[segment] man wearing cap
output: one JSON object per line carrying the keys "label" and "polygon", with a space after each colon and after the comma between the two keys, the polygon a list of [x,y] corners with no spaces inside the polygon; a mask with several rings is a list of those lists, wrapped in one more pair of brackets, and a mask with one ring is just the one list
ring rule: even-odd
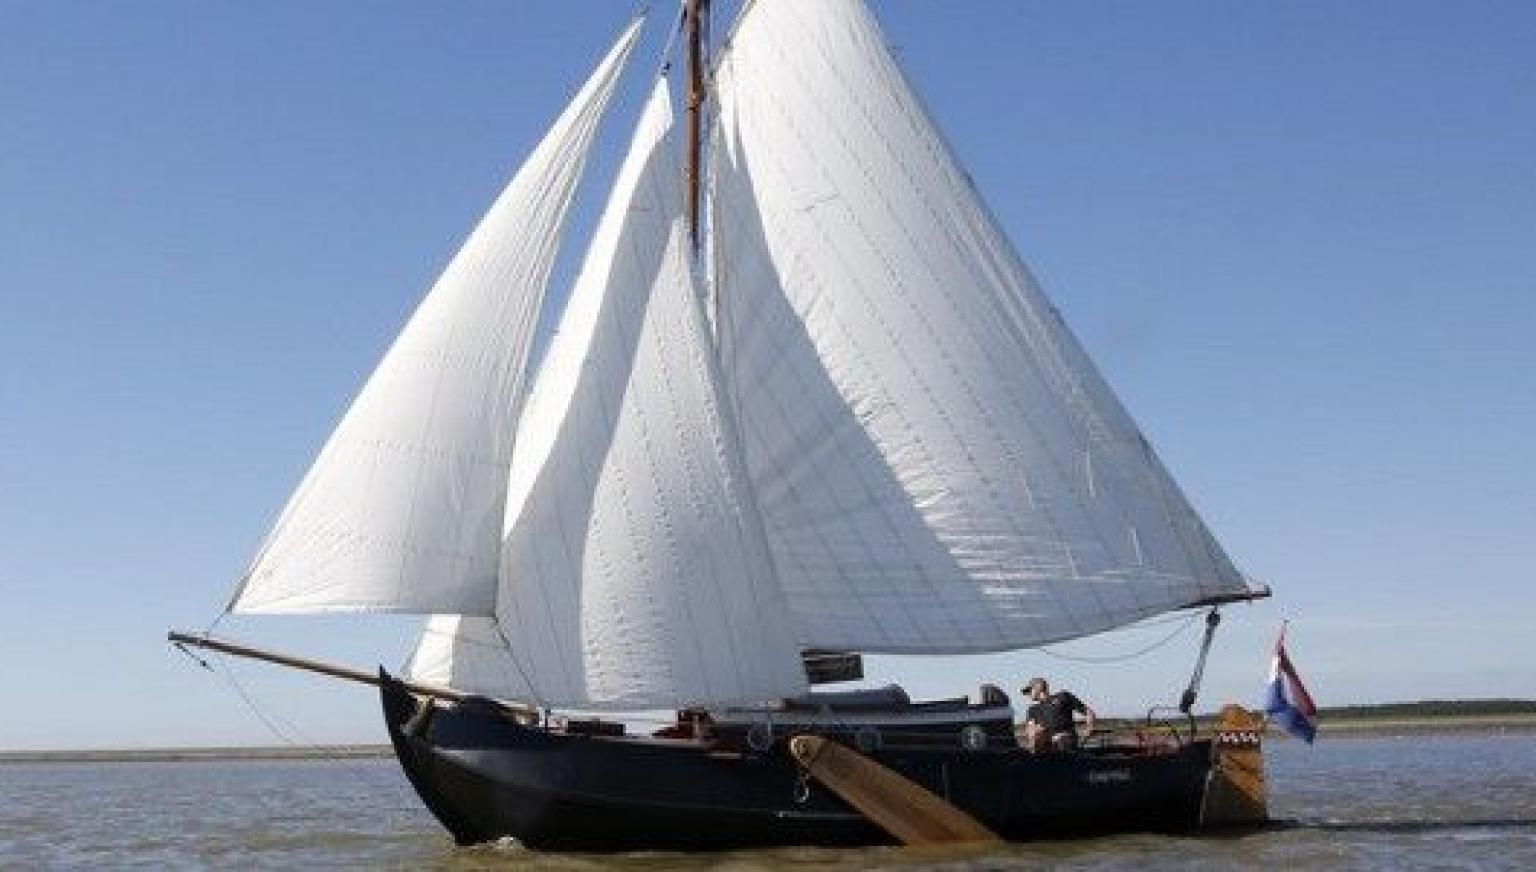
{"label": "man wearing cap", "polygon": [[1091,734],[1094,728],[1095,712],[1070,691],[1051,692],[1045,678],[1035,677],[1023,687],[1023,693],[1034,703],[1028,708],[1024,730],[1024,746],[1033,752],[1040,753],[1050,750],[1071,751],[1078,747],[1079,741],[1074,714],[1084,714],[1087,733]]}

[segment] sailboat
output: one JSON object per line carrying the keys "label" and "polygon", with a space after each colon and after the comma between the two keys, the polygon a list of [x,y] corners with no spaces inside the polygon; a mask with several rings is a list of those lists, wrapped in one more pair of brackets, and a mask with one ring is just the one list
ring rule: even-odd
{"label": "sailboat", "polygon": [[[895,836],[789,749],[803,735],[834,742],[1011,840],[1093,830],[1180,829],[1262,817],[1262,795],[1232,812],[1238,749],[1257,754],[1257,733],[1239,725],[1214,738],[1178,728],[1088,742],[1073,752],[1033,753],[1014,738],[1015,705],[997,688],[948,700],[914,701],[900,688],[825,693],[811,686],[861,676],[863,654],[948,655],[1016,650],[1092,635],[1179,610],[1210,609],[1202,666],[1219,606],[1269,595],[1236,570],[1023,264],[898,67],[863,0],[747,0],[713,55],[706,55],[708,2],[685,0],[679,25],[687,52],[683,125],[669,69],[656,77],[543,359],[529,363],[575,189],[643,23],[629,24],[454,257],[344,415],[244,574],[228,607],[239,613],[386,613],[431,615],[404,676],[362,674],[187,633],[171,639],[376,682],[397,757],[426,805],[460,843],[512,837],[533,848],[589,850],[885,843]],[[659,730],[626,728],[626,714],[675,712]]]}

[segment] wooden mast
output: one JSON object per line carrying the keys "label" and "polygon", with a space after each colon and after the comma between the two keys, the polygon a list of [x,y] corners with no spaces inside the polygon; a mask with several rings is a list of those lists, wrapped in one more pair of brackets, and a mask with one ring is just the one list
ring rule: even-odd
{"label": "wooden mast", "polygon": [[688,62],[687,117],[686,216],[691,243],[696,252],[700,242],[700,192],[702,169],[701,155],[702,151],[703,105],[707,96],[704,82],[705,60],[704,32],[709,10],[709,0],[686,0],[685,16]]}

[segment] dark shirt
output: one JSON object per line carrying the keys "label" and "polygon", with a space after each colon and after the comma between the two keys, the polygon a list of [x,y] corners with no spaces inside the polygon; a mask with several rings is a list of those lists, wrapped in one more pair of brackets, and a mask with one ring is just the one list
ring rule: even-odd
{"label": "dark shirt", "polygon": [[1038,723],[1050,734],[1075,731],[1073,713],[1086,713],[1086,705],[1070,691],[1061,691],[1049,695],[1029,708],[1027,719]]}

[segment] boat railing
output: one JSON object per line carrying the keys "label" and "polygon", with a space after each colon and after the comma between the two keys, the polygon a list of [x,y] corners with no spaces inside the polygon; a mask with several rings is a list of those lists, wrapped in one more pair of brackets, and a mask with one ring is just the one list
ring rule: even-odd
{"label": "boat railing", "polygon": [[1139,738],[1142,744],[1148,748],[1165,747],[1176,749],[1191,743],[1195,740],[1197,732],[1197,722],[1193,715],[1178,708],[1169,706],[1155,706],[1149,708],[1143,724],[1139,729]]}

